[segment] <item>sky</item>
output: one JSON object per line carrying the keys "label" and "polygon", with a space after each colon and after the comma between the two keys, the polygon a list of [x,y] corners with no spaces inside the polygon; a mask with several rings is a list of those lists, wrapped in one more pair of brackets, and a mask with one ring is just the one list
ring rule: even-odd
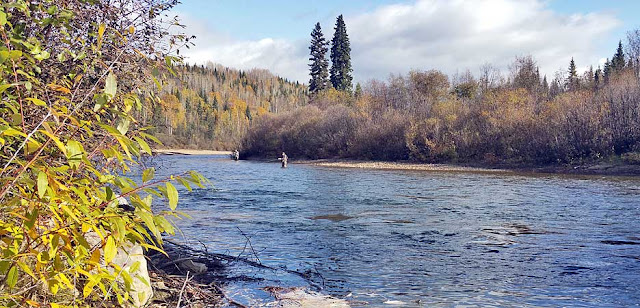
{"label": "sky", "polygon": [[532,55],[536,60],[542,73],[552,78],[556,71],[565,70],[572,56],[580,70],[603,63],[605,58],[613,56],[619,40],[624,40],[627,31],[640,27],[636,12],[640,11],[640,0],[603,1],[599,0],[416,0],[412,1],[384,0],[317,0],[301,1],[269,0],[183,0],[173,11],[187,27],[185,32],[196,36],[194,48],[180,51],[189,63],[205,64],[209,61],[238,69],[264,68],[290,80],[307,83],[310,33],[316,22],[320,22],[326,39],[331,40],[336,17],[343,13],[351,45],[353,73],[356,82],[365,82],[372,79],[386,79],[392,74],[403,74],[413,70],[437,69],[449,74],[461,73],[468,70],[477,76],[481,66],[489,63],[506,74],[516,56]]}

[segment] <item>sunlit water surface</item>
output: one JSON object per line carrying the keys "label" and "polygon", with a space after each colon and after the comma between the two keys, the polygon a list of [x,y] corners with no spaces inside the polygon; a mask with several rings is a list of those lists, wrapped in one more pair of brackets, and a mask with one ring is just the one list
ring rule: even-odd
{"label": "sunlit water surface", "polygon": [[[185,238],[200,240],[211,251],[254,258],[240,229],[248,236],[261,262],[270,266],[319,273],[324,281],[324,292],[339,297],[345,297],[355,304],[365,302],[371,307],[397,305],[409,307],[436,306],[612,307],[631,306],[640,304],[640,181],[635,179],[492,174],[336,169],[294,164],[283,170],[278,163],[234,161],[218,156],[163,156],[160,164],[164,173],[195,169],[213,181],[215,188],[180,195],[180,209],[194,218],[178,222]],[[283,278],[283,283],[299,283]]]}

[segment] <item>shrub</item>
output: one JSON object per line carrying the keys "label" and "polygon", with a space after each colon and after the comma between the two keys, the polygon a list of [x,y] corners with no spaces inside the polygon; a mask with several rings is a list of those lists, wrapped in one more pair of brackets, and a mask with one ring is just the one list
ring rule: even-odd
{"label": "shrub", "polygon": [[[128,291],[136,278],[111,262],[119,248],[127,242],[137,243],[149,249],[161,250],[161,232],[172,232],[173,228],[165,216],[176,216],[177,190],[171,181],[178,181],[189,188],[193,184],[202,186],[204,179],[196,173],[154,180],[154,168],[143,171],[141,184],[129,178],[138,158],[151,154],[150,142],[157,141],[137,121],[135,116],[145,106],[141,101],[157,102],[157,97],[145,86],[171,70],[170,64],[177,59],[166,55],[184,36],[165,37],[157,15],[172,7],[177,1],[66,1],[14,1],[0,3],[0,36],[4,39],[0,51],[0,162],[0,255],[0,306],[91,305],[131,301]],[[154,195],[168,200],[169,209],[156,214],[151,211]],[[117,199],[126,198],[135,210],[128,213],[120,208]],[[100,237],[97,245],[90,245],[85,238],[90,231]]]}

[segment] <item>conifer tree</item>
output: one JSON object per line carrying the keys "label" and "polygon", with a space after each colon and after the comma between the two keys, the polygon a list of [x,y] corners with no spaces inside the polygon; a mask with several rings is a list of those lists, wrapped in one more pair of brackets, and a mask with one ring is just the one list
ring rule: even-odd
{"label": "conifer tree", "polygon": [[600,67],[598,67],[595,72],[594,77],[594,85],[593,83],[594,90],[597,90],[599,88],[602,81],[602,71]]}
{"label": "conifer tree", "polygon": [[352,71],[350,55],[351,49],[345,23],[342,14],[337,18],[334,35],[332,41],[331,53],[330,56],[332,64],[330,71],[330,79],[333,86],[336,90],[351,91],[352,89],[352,78],[351,73]]}
{"label": "conifer tree", "polygon": [[356,85],[354,93],[355,98],[360,98],[362,95],[362,88],[360,83],[358,82]]}
{"label": "conifer tree", "polygon": [[309,84],[309,92],[314,94],[329,87],[328,74],[328,61],[326,58],[326,54],[328,50],[327,43],[323,35],[321,28],[320,23],[316,23],[315,27],[311,34],[311,44],[309,48],[311,57],[308,59],[312,62],[309,65],[311,78]]}
{"label": "conifer tree", "polygon": [[616,52],[613,57],[611,61],[611,66],[612,70],[616,72],[620,71],[624,68],[626,64],[622,43],[623,42],[619,41],[619,44]]}
{"label": "conifer tree", "polygon": [[610,61],[607,57],[603,70],[603,80],[605,84],[608,83],[611,74],[612,66]]}
{"label": "conifer tree", "polygon": [[576,90],[578,85],[578,79],[576,66],[573,58],[572,58],[569,65],[567,81],[567,86],[569,90]]}

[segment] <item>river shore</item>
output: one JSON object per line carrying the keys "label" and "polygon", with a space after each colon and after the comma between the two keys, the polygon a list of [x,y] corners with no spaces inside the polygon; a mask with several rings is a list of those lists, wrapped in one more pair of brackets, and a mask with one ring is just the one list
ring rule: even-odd
{"label": "river shore", "polygon": [[416,163],[403,161],[397,162],[369,161],[338,159],[321,159],[319,160],[304,160],[290,161],[294,164],[304,164],[334,168],[347,168],[366,169],[389,170],[426,171],[449,172],[462,172],[504,174],[514,173],[553,174],[584,175],[629,176],[640,176],[640,165],[635,165],[620,163],[611,163],[603,162],[575,165],[549,165],[543,166],[512,164],[507,163],[491,165],[475,163],[476,164],[442,164]]}

